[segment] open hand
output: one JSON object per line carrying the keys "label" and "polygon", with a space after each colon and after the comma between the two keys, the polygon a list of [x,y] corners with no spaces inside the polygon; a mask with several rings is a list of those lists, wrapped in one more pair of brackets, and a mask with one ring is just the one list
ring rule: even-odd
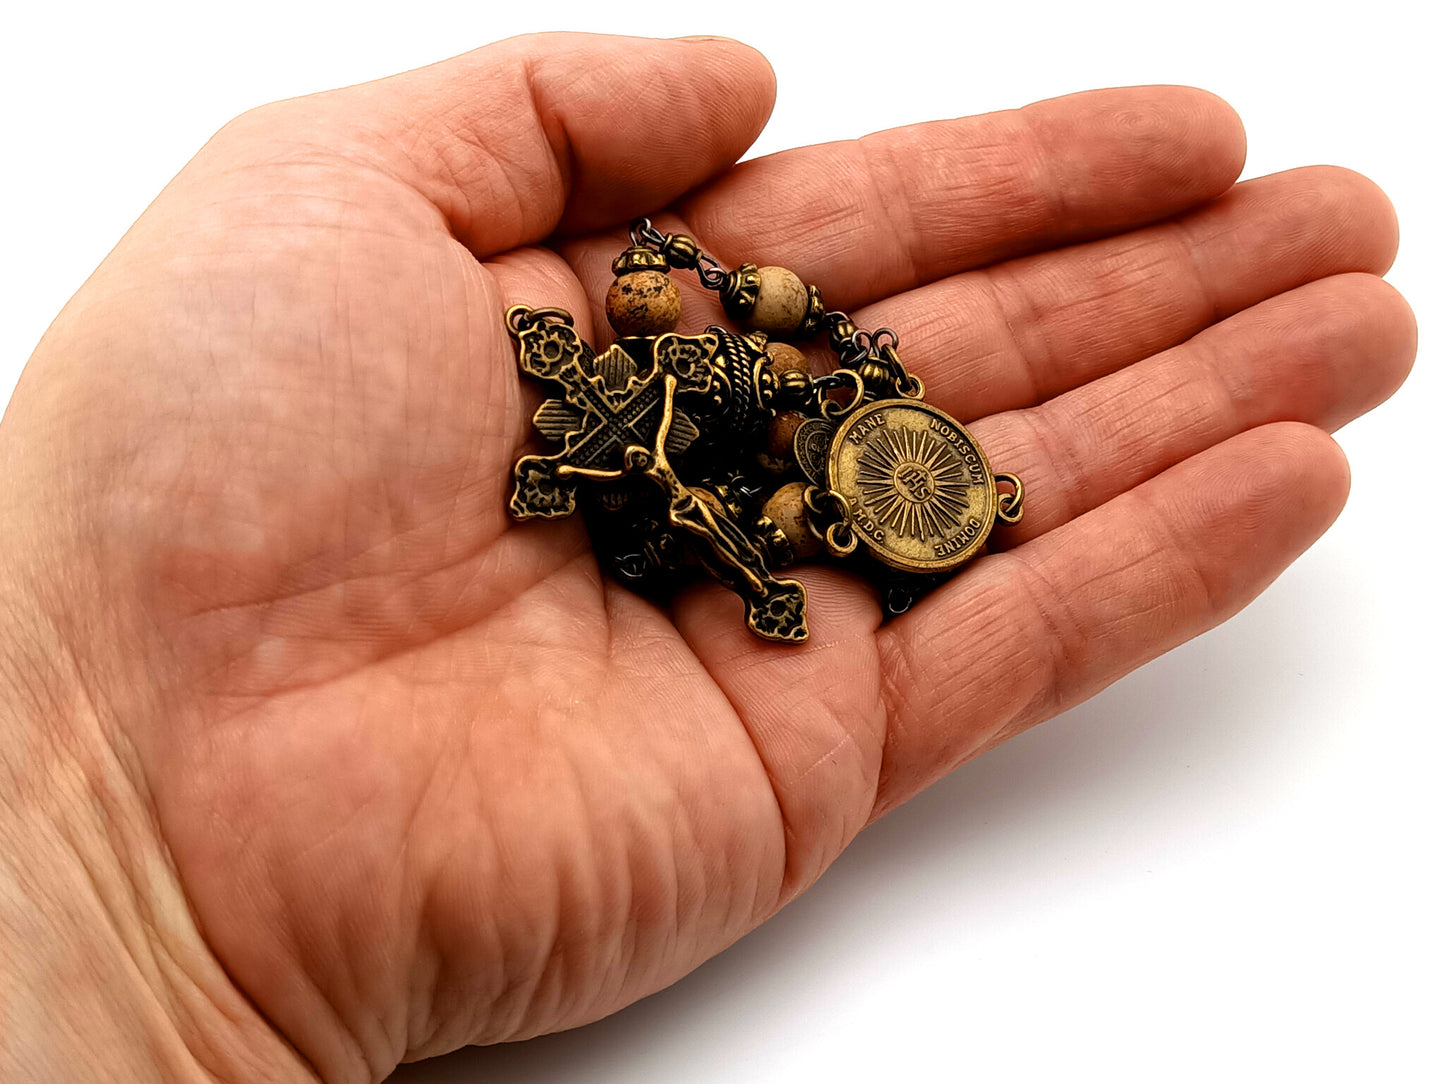
{"label": "open hand", "polygon": [[[1205,92],[1175,87],[1095,91],[988,116],[933,122],[733,165],[764,125],[774,89],[766,62],[736,42],[552,35],[505,42],[414,73],[254,110],[224,128],[158,198],[56,321],[26,370],[0,432],[8,678],[26,715],[0,748],[0,803],[41,813],[4,822],[31,875],[85,866],[54,895],[81,916],[93,891],[120,935],[94,950],[139,961],[111,969],[152,1042],[147,1056],[179,1078],[379,1080],[401,1060],[579,1025],[669,984],[766,919],[816,878],[865,825],[968,758],[1073,704],[1241,608],[1326,528],[1346,499],[1348,466],[1326,433],[1379,403],[1403,380],[1415,350],[1410,310],[1380,278],[1395,252],[1393,211],[1372,183],[1339,168],[1308,168],[1237,184],[1245,138],[1230,108]],[[969,425],[996,465],[1027,480],[1028,514],[946,586],[886,625],[871,587],[836,569],[803,567],[812,639],[802,647],[765,644],[744,629],[736,596],[703,582],[664,611],[601,577],[580,522],[516,525],[506,514],[511,462],[527,444],[539,390],[520,380],[502,314],[511,303],[570,308],[588,341],[606,340],[599,306],[630,217],[646,212],[662,230],[685,230],[722,261],[788,265],[864,327],[893,326],[933,402]],[[681,276],[685,332],[722,320],[713,298]]]}

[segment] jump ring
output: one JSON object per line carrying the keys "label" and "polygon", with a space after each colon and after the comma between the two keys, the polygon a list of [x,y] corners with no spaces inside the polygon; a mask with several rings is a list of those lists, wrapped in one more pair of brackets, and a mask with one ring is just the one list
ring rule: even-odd
{"label": "jump ring", "polygon": [[1023,506],[1025,491],[1023,482],[1018,476],[1010,473],[997,473],[995,477],[995,483],[1006,482],[1014,488],[1012,493],[1000,494],[996,513],[999,520],[1008,524],[1016,524],[1021,520],[1023,513]]}
{"label": "jump ring", "polygon": [[858,538],[846,522],[839,521],[832,524],[828,527],[825,536],[825,541],[831,554],[836,557],[846,557],[856,549]]}
{"label": "jump ring", "polygon": [[[848,403],[842,404],[828,398],[825,390],[820,391],[819,398],[820,409],[825,418],[836,420],[844,417],[862,405],[866,396],[866,390],[863,379],[857,371],[850,369],[838,369],[831,375],[853,384],[853,396]],[[815,388],[819,382],[814,383]]]}

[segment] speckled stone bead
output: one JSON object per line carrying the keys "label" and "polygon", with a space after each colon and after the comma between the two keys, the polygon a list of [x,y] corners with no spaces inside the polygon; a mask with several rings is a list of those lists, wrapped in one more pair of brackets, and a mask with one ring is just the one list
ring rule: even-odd
{"label": "speckled stone bead", "polygon": [[784,372],[795,371],[811,374],[810,367],[806,358],[801,351],[787,343],[779,342],[768,342],[765,348],[770,357],[770,367],[776,375],[781,376]]}
{"label": "speckled stone bead", "polygon": [[666,273],[652,270],[629,271],[619,276],[610,287],[606,299],[607,317],[615,332],[621,337],[655,335],[672,331],[680,320],[681,306],[680,289]]}
{"label": "speckled stone bead", "polygon": [[785,485],[776,490],[763,505],[762,514],[778,526],[787,539],[797,560],[803,560],[820,552],[823,543],[812,533],[808,523],[808,512],[804,499],[806,483],[794,482]]}
{"label": "speckled stone bead", "polygon": [[775,379],[777,392],[784,401],[801,402],[808,398],[812,378],[810,367],[806,358],[799,350],[785,343],[769,342],[765,347],[770,357],[769,368]]}
{"label": "speckled stone bead", "polygon": [[767,437],[767,452],[770,457],[792,464],[793,459],[794,437],[799,427],[807,420],[805,415],[797,411],[785,411],[775,416],[769,423]]}
{"label": "speckled stone bead", "polygon": [[808,312],[809,298],[807,287],[794,273],[785,268],[769,266],[759,268],[760,284],[756,301],[744,322],[746,329],[764,331],[770,335],[787,336],[797,331]]}

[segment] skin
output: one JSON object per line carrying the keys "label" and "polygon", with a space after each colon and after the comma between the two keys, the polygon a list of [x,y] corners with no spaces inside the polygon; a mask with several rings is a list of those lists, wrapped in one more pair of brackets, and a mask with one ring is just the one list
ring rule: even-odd
{"label": "skin", "polygon": [[[1404,379],[1416,347],[1410,309],[1380,278],[1396,250],[1394,213],[1371,182],[1340,168],[1307,168],[1237,184],[1245,137],[1227,104],[1179,86],[1105,90],[733,164],[766,120],[774,87],[766,61],[737,42],[553,36],[512,40],[388,80],[264,107],[228,124],[168,186],[59,316],[31,358],[0,428],[0,606],[0,1075],[9,1080],[381,1080],[399,1061],[581,1025],[667,985],[759,924],[811,884],[862,827],[967,760],[1237,612],[1322,533],[1346,500],[1348,465],[1327,432],[1383,401]],[[744,631],[737,596],[703,583],[663,611],[600,577],[579,522],[515,525],[505,513],[510,471],[542,392],[520,380],[501,314],[515,302],[571,308],[589,341],[606,341],[599,309],[629,217],[692,233],[719,261],[788,265],[865,327],[894,326],[932,401],[969,424],[996,466],[1027,479],[1028,513],[968,569],[902,619],[883,625],[872,590],[840,571],[804,566],[812,639],[802,647],[764,644]],[[711,297],[684,280],[684,331],[721,319]]]}

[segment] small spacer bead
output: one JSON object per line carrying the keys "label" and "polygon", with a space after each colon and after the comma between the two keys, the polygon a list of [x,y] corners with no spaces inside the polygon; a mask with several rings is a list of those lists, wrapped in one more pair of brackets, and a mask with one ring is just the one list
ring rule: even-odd
{"label": "small spacer bead", "polygon": [[660,253],[673,268],[682,269],[692,269],[698,267],[700,252],[699,247],[694,239],[684,234],[668,234],[660,247]]}
{"label": "small spacer bead", "polygon": [[868,392],[877,398],[893,398],[897,394],[893,373],[888,367],[870,357],[861,363],[856,369]]}
{"label": "small spacer bead", "polygon": [[852,347],[854,336],[858,329],[852,321],[846,318],[841,318],[830,323],[828,328],[829,344],[834,352],[840,354]]}
{"label": "small spacer bead", "polygon": [[806,358],[801,352],[787,343],[770,342],[765,346],[770,358],[768,367],[776,380],[776,395],[782,400],[798,403],[808,399],[812,379],[810,367]]}
{"label": "small spacer bead", "polygon": [[777,395],[787,400],[798,402],[809,400],[812,383],[812,379],[809,373],[797,370],[790,370],[778,376],[777,385]]}

